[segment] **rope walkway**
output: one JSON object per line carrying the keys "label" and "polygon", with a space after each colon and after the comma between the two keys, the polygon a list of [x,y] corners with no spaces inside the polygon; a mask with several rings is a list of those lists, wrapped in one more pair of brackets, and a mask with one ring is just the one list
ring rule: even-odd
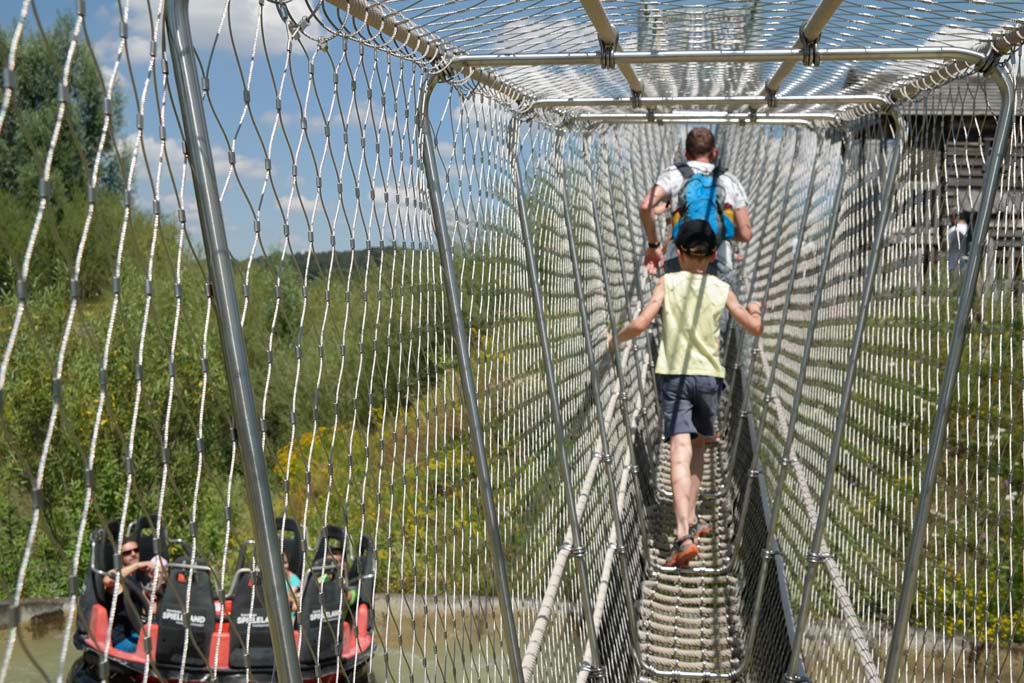
{"label": "rope walkway", "polygon": [[[715,529],[711,536],[698,539],[700,554],[685,570],[655,571],[642,584],[640,608],[641,644],[645,661],[661,670],[725,674],[737,669],[743,655],[743,630],[741,612],[739,579],[728,570],[733,553],[736,527],[729,485],[725,477],[728,442],[709,450],[706,456],[706,489],[721,495],[700,501],[697,514]],[[670,498],[660,500],[648,510],[648,527],[652,533],[651,560],[655,565],[667,565],[674,534],[675,519]],[[668,449],[663,447],[659,461],[657,481],[661,489],[671,491]]]}

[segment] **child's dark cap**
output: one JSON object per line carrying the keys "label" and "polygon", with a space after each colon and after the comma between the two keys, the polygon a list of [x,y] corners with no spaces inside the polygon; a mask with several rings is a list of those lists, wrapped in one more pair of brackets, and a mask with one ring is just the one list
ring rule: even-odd
{"label": "child's dark cap", "polygon": [[717,248],[717,237],[714,230],[708,221],[701,219],[691,219],[682,223],[676,233],[675,244],[680,251],[696,256],[708,256]]}

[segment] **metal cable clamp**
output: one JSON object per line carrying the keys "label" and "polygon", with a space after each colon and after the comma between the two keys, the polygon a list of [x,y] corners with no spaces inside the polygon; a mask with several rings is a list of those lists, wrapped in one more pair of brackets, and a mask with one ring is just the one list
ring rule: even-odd
{"label": "metal cable clamp", "polygon": [[611,69],[615,67],[615,62],[614,53],[619,47],[619,39],[617,34],[614,41],[610,43],[598,38],[599,45],[600,63],[602,69]]}
{"label": "metal cable clamp", "polygon": [[818,45],[821,37],[811,40],[805,35],[805,27],[801,27],[800,32],[800,37],[802,56],[802,61],[804,66],[813,67],[820,66],[821,60]]}
{"label": "metal cable clamp", "polygon": [[992,70],[1000,61],[1005,56],[998,52],[993,48],[991,48],[982,60],[977,63],[975,67],[975,71],[980,74],[986,74]]}
{"label": "metal cable clamp", "polygon": [[810,564],[820,564],[825,562],[829,559],[831,559],[831,555],[827,553],[816,552],[808,552],[807,559]]}

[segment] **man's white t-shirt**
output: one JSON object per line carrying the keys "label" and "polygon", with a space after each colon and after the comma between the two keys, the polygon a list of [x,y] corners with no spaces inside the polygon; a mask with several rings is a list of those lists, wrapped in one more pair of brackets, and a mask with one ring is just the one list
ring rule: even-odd
{"label": "man's white t-shirt", "polygon": [[947,238],[950,248],[954,248],[961,249],[964,244],[965,244],[969,227],[967,223],[963,221],[958,221],[955,225],[951,227],[947,233]]}
{"label": "man's white t-shirt", "polygon": [[[736,178],[727,172],[718,177],[718,185],[723,194],[724,208],[740,209],[746,207],[748,202],[745,190]],[[673,209],[675,209],[676,200],[685,183],[685,179],[677,166],[673,165],[661,172],[654,184],[664,189],[670,199]],[[713,163],[697,161],[686,161],[687,165],[697,174],[710,175],[714,172],[715,167]],[[677,250],[674,243],[670,242],[663,257],[667,260],[678,258]],[[724,261],[727,267],[732,267],[731,254],[721,253],[728,250],[720,249],[719,260]]]}

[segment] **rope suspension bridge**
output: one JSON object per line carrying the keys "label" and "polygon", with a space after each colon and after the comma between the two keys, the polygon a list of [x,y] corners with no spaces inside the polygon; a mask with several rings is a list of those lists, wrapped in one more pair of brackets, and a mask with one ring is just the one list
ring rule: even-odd
{"label": "rope suspension bridge", "polygon": [[[1024,6],[1014,1],[690,0],[450,0],[218,0],[20,0],[3,11],[0,117],[0,559],[0,680],[493,681],[1024,681],[1024,304],[1024,126],[1022,122]],[[747,187],[754,238],[739,247],[734,290],[742,301],[765,302],[764,335],[756,339],[729,322],[720,341],[727,376],[715,445],[710,446],[697,511],[713,528],[686,569],[668,565],[676,522],[654,370],[660,327],[621,345],[612,334],[641,310],[654,289],[636,209],[660,171],[681,161],[684,136],[696,125],[714,128],[723,165]],[[34,615],[43,603],[56,607],[58,627],[43,638]]]}

